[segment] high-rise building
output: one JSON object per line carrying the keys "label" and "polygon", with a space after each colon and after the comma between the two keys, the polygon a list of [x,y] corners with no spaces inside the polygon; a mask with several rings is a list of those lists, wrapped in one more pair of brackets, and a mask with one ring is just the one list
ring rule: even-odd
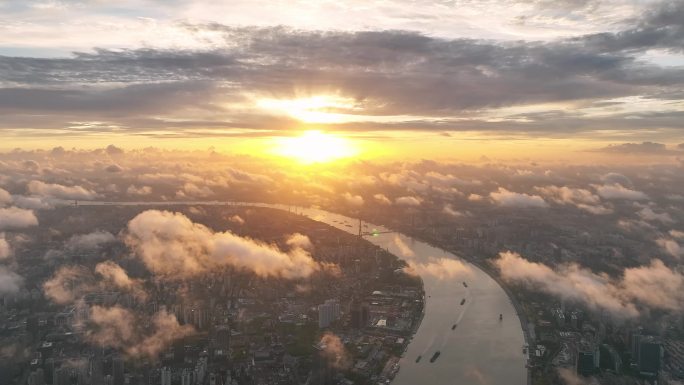
{"label": "high-rise building", "polygon": [[364,303],[353,301],[351,307],[350,311],[351,315],[351,326],[358,329],[366,327],[369,321],[370,317],[369,305]]}
{"label": "high-rise building", "polygon": [[171,369],[167,367],[163,367],[161,370],[161,385],[171,385]]}
{"label": "high-rise building", "polygon": [[641,339],[639,351],[638,364],[638,369],[640,374],[645,376],[656,377],[660,369],[663,352],[661,343],[653,337],[649,336]]}
{"label": "high-rise building", "polygon": [[338,319],[340,315],[340,306],[339,301],[332,299],[324,301],[326,302],[318,306],[319,318],[319,327],[322,328],[328,327],[331,323]]}
{"label": "high-rise building", "polygon": [[578,353],[576,365],[576,369],[578,374],[582,375],[587,376],[591,375],[595,373],[599,367],[600,361],[600,352],[598,346],[592,343],[582,343],[579,348]]}
{"label": "high-rise building", "polygon": [[45,385],[44,374],[43,369],[39,368],[38,369],[30,373],[27,382],[28,385]]}
{"label": "high-rise building", "polygon": [[117,355],[113,358],[112,363],[112,373],[114,385],[124,385],[124,361],[122,357]]}

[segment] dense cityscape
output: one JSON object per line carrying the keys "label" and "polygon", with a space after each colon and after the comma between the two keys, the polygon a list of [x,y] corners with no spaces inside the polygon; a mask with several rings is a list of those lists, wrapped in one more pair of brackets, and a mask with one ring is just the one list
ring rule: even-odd
{"label": "dense cityscape", "polygon": [[0,0],[0,385],[684,385],[684,0]]}

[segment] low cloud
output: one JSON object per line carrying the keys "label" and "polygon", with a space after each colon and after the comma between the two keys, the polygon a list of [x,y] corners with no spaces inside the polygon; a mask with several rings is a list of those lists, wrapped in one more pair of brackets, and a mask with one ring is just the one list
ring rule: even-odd
{"label": "low cloud", "polygon": [[507,281],[528,284],[558,297],[581,302],[595,310],[605,310],[617,318],[631,318],[639,316],[641,307],[654,308],[674,312],[681,312],[684,305],[684,276],[668,268],[662,261],[655,259],[648,265],[625,269],[621,278],[614,279],[604,274],[597,274],[576,264],[563,265],[554,270],[544,264],[528,261],[516,253],[502,252],[494,263],[501,273],[502,278]]}
{"label": "low cloud", "polygon": [[352,195],[352,194],[348,192],[344,194],[343,195],[344,201],[349,205],[355,207],[361,207],[364,203],[364,198],[358,195]]}
{"label": "low cloud", "polygon": [[395,235],[394,239],[394,243],[402,257],[413,257],[415,256],[415,252],[405,243],[399,235]]}
{"label": "low cloud", "polygon": [[615,184],[592,185],[596,190],[599,196],[605,199],[614,200],[632,200],[636,201],[649,199],[648,195],[640,191],[634,190],[627,188],[620,184],[614,183]]}
{"label": "low cloud", "polygon": [[[128,356],[134,358],[145,358],[155,361],[162,350],[170,346],[173,341],[194,334],[194,329],[188,325],[180,325],[175,316],[163,310],[155,314],[146,322],[143,317],[134,313],[130,310],[119,306],[110,307],[94,306],[90,310],[89,327],[86,333],[86,339],[90,342],[99,346],[105,346],[119,350]],[[150,323],[150,328],[142,330],[139,325]]]}
{"label": "low cloud", "polygon": [[643,220],[652,222],[657,221],[666,224],[673,223],[674,221],[670,215],[666,212],[658,213],[654,212],[650,207],[645,207],[636,214]]}
{"label": "low cloud", "polygon": [[384,194],[378,193],[379,194],[375,194],[373,197],[376,202],[381,205],[385,205],[387,206],[392,204],[391,200],[386,196]]}
{"label": "low cloud", "polygon": [[127,189],[126,191],[127,195],[140,196],[146,196],[151,194],[153,189],[149,186],[142,186],[138,187],[133,185],[130,185]]}
{"label": "low cloud", "polygon": [[1,188],[0,189],[0,206],[8,204],[12,202],[13,200],[11,194],[5,190]]}
{"label": "low cloud", "polygon": [[28,183],[27,187],[29,192],[34,195],[59,199],[70,200],[91,200],[97,197],[97,193],[80,186],[66,186],[59,184],[53,184],[35,180]]}
{"label": "low cloud", "polygon": [[596,150],[594,151],[618,154],[653,155],[667,155],[677,153],[677,151],[668,149],[665,144],[653,142],[643,142],[639,143],[626,143],[610,145]]}
{"label": "low cloud", "polygon": [[558,187],[560,186],[549,185],[551,186],[539,187],[535,187],[536,192],[537,191],[554,203],[562,205],[571,205],[588,212],[599,215],[612,213],[612,209],[602,206],[600,197],[588,190],[579,188],[573,188],[565,186]]}
{"label": "low cloud", "polygon": [[112,173],[117,173],[123,171],[123,168],[120,166],[116,164],[111,164],[105,168],[105,171]]}
{"label": "low cloud", "polygon": [[237,215],[234,215],[229,218],[230,223],[231,222],[239,225],[243,225],[245,222],[245,221],[241,216]]}
{"label": "low cloud", "polygon": [[456,218],[468,216],[468,212],[464,212],[456,210],[455,210],[451,204],[445,204],[442,210],[443,213]]}
{"label": "low cloud", "polygon": [[19,275],[13,271],[4,266],[0,266],[0,294],[11,294],[19,292],[23,284],[23,278]]}
{"label": "low cloud", "polygon": [[147,297],[147,293],[143,290],[142,281],[130,278],[125,270],[115,263],[111,261],[106,261],[96,265],[95,272],[103,278],[105,282],[109,282],[112,286],[126,291],[130,293],[140,300],[145,300]]}
{"label": "low cloud", "polygon": [[43,285],[43,291],[48,299],[58,304],[63,305],[78,302],[86,295],[93,292],[107,290],[119,290],[130,294],[139,299],[144,300],[147,296],[140,280],[130,278],[124,269],[112,261],[107,261],[97,264],[93,272],[82,265],[66,266],[60,267]]}
{"label": "low cloud", "polygon": [[0,260],[2,260],[6,259],[10,257],[12,253],[12,250],[9,243],[6,239],[4,233],[0,233]]}
{"label": "low cloud", "polygon": [[499,188],[498,191],[490,193],[490,197],[492,201],[501,206],[506,207],[529,208],[547,208],[548,204],[541,196],[535,195],[528,195],[528,194],[512,192],[504,188]]}
{"label": "low cloud", "polygon": [[460,260],[448,258],[429,258],[427,262],[421,262],[409,261],[409,266],[403,270],[410,274],[420,276],[431,276],[439,280],[453,279],[459,277],[464,277],[472,274],[471,268]]}
{"label": "low cloud", "polygon": [[422,202],[420,198],[412,196],[403,196],[395,199],[395,204],[399,206],[411,207],[415,207],[420,206]]}
{"label": "low cloud", "polygon": [[33,212],[34,211],[13,207],[7,208],[0,208],[0,231],[11,229],[16,229],[29,227],[38,225],[38,220]]}
{"label": "low cloud", "polygon": [[115,242],[117,238],[112,234],[106,231],[97,230],[91,233],[86,234],[74,235],[67,241],[65,246],[69,249],[75,250],[76,249],[95,249],[105,244]]}
{"label": "low cloud", "polygon": [[301,248],[295,248],[287,253],[278,250],[275,246],[262,243],[227,232],[215,232],[203,225],[195,223],[182,214],[155,210],[148,210],[136,216],[128,224],[125,242],[153,273],[168,277],[183,278],[197,275],[225,266],[249,270],[262,277],[273,276],[293,279],[307,277],[321,269],[321,265],[313,260],[310,254]]}
{"label": "low cloud", "polygon": [[320,352],[331,366],[342,370],[350,368],[352,362],[350,357],[340,338],[337,335],[327,332],[322,336],[318,345]]}
{"label": "low cloud", "polygon": [[311,241],[308,236],[298,233],[294,234],[290,235],[286,241],[287,245],[294,248],[298,248],[306,250],[313,250],[313,245]]}

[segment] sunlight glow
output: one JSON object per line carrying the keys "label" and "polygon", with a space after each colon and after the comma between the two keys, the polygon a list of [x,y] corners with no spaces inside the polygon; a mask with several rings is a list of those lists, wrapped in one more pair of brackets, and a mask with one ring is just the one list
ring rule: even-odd
{"label": "sunlight glow", "polygon": [[358,154],[357,148],[352,144],[350,140],[330,134],[315,130],[311,130],[304,132],[301,136],[285,138],[280,138],[276,140],[276,147],[274,152],[278,155],[284,156],[298,161],[305,164],[320,163],[328,162],[344,158],[348,158]]}
{"label": "sunlight glow", "polygon": [[341,123],[349,120],[359,109],[356,105],[353,99],[336,96],[319,95],[307,98],[297,99],[261,99],[256,103],[260,108],[282,112],[296,119],[306,123]]}

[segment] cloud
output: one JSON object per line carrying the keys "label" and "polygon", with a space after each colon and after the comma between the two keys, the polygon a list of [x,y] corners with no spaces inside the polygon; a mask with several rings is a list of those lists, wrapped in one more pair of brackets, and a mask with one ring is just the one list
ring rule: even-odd
{"label": "cloud", "polygon": [[636,213],[642,220],[647,221],[658,221],[664,224],[668,224],[674,222],[671,216],[666,212],[660,213],[656,213],[649,207],[645,207]]}
{"label": "cloud", "polygon": [[106,153],[110,155],[111,156],[115,156],[124,154],[124,150],[114,145],[110,144],[105,149]]}
{"label": "cloud", "polygon": [[500,187],[497,192],[491,192],[489,196],[492,201],[501,206],[506,207],[531,208],[548,208],[548,203],[543,198],[537,195],[528,195],[528,194],[512,192],[504,188]]}
{"label": "cloud", "polygon": [[633,200],[637,201],[642,200],[647,200],[650,198],[646,194],[640,191],[630,189],[625,187],[620,184],[606,184],[602,185],[592,185],[596,190],[599,196],[605,199],[614,200]]}
{"label": "cloud", "polygon": [[125,270],[115,263],[111,261],[106,261],[96,265],[95,272],[101,276],[106,282],[110,283],[115,287],[129,292],[137,298],[141,300],[145,300],[148,297],[142,286],[142,281],[130,278]]}
{"label": "cloud", "polygon": [[343,370],[347,369],[351,366],[352,360],[340,338],[336,335],[326,331],[317,345],[320,349],[320,353],[332,367]]}
{"label": "cloud", "polygon": [[26,209],[34,210],[49,209],[53,207],[51,203],[47,202],[45,198],[29,196],[13,195],[13,203],[15,207]]}
{"label": "cloud", "polygon": [[594,310],[604,310],[620,319],[640,316],[639,307],[649,307],[674,312],[681,312],[684,304],[684,276],[668,268],[662,261],[655,259],[648,265],[625,269],[620,279],[614,279],[604,274],[596,274],[576,264],[563,265],[554,270],[544,264],[528,261],[516,253],[502,252],[494,263],[501,273],[502,278],[508,281],[528,284],[548,293],[566,299],[582,302]]}
{"label": "cloud", "polygon": [[215,194],[211,189],[206,186],[200,187],[193,183],[188,182],[184,184],[182,190],[180,190],[175,194],[179,198],[206,198]]}
{"label": "cloud", "polygon": [[538,187],[534,189],[555,203],[562,205],[572,205],[582,210],[599,215],[612,213],[612,209],[603,206],[599,197],[588,190],[579,188],[573,188],[566,186],[552,186]]}
{"label": "cloud", "polygon": [[661,247],[664,251],[673,257],[680,258],[684,257],[684,247],[676,240],[671,238],[663,237],[656,240],[656,244]]}
{"label": "cloud", "polygon": [[352,195],[351,193],[347,192],[343,195],[343,197],[345,202],[349,205],[355,207],[359,207],[363,206],[364,202],[364,198],[358,195]]}
{"label": "cloud", "polygon": [[0,208],[0,231],[10,229],[24,228],[38,225],[38,220],[32,211],[13,207],[7,208]]}
{"label": "cloud", "polygon": [[620,154],[632,154],[655,155],[668,155],[678,153],[675,151],[669,150],[665,144],[652,142],[643,142],[641,143],[627,143],[612,145],[595,150],[595,151],[602,152]]}
{"label": "cloud", "polygon": [[133,185],[130,185],[127,189],[126,191],[127,195],[142,196],[146,196],[151,194],[153,189],[149,186],[145,186],[137,187]]}
{"label": "cloud", "polygon": [[410,274],[420,276],[431,276],[439,280],[456,279],[454,278],[468,276],[472,274],[471,268],[459,260],[448,258],[436,258],[432,257],[425,262],[408,261],[409,266],[403,270]]}
{"label": "cloud", "polygon": [[378,193],[379,194],[374,194],[374,196],[373,197],[376,202],[381,205],[391,205],[391,200],[386,196],[384,194]]}
{"label": "cloud", "polygon": [[455,217],[455,218],[468,216],[468,214],[469,213],[456,210],[455,210],[451,204],[445,204],[442,210],[442,212],[450,216]]}
{"label": "cloud", "polygon": [[0,206],[5,205],[11,203],[13,199],[12,198],[11,194],[5,190],[1,188],[0,189]]}
{"label": "cloud", "polygon": [[560,378],[562,379],[565,385],[601,385],[596,379],[592,377],[588,378],[578,376],[574,369],[567,368],[558,368],[557,370]]}
{"label": "cloud", "polygon": [[28,183],[27,188],[30,193],[38,196],[69,200],[91,200],[97,197],[96,193],[80,186],[66,186],[58,184],[50,184],[35,180]]}
{"label": "cloud", "polygon": [[394,239],[394,243],[399,250],[400,253],[402,257],[413,257],[415,256],[415,252],[403,241],[399,235],[395,235]]}
{"label": "cloud", "polygon": [[108,291],[117,290],[126,292],[141,300],[147,299],[147,294],[143,288],[142,280],[130,278],[125,270],[111,260],[96,264],[94,272],[82,265],[62,266],[47,280],[42,285],[43,291],[48,299],[58,304],[62,305],[75,303],[83,299],[85,295],[98,291]]}
{"label": "cloud", "polygon": [[245,222],[245,220],[240,216],[236,214],[236,215],[231,216],[229,219],[230,222],[240,225],[243,225]]}
{"label": "cloud", "polygon": [[4,233],[0,233],[0,260],[3,260],[9,258],[12,254],[12,250],[9,243],[7,241]]}
{"label": "cloud", "polygon": [[117,173],[123,171],[123,168],[120,166],[116,164],[111,164],[105,168],[105,171],[112,173]]}
{"label": "cloud", "polygon": [[65,246],[70,249],[95,249],[105,244],[115,242],[116,240],[115,236],[109,232],[100,230],[97,230],[91,233],[75,235],[73,236],[67,241]]}
{"label": "cloud", "polygon": [[621,185],[625,187],[632,188],[633,184],[631,180],[626,176],[619,173],[611,172],[606,174],[605,174],[600,177],[601,181],[606,184],[610,184],[612,185],[617,184]]}
{"label": "cloud", "polygon": [[421,205],[422,201],[420,198],[412,196],[403,196],[395,199],[395,204],[399,206],[412,207],[416,207]]}
{"label": "cloud", "polygon": [[203,225],[195,223],[182,214],[155,210],[148,210],[138,215],[128,223],[125,242],[143,262],[151,272],[170,278],[182,279],[211,271],[226,266],[248,270],[262,277],[273,276],[293,279],[307,277],[322,268],[306,251],[296,248],[286,254],[275,247],[248,238],[244,238],[228,232],[215,232]]}
{"label": "cloud", "polygon": [[287,245],[294,248],[298,248],[306,250],[313,250],[313,245],[311,241],[308,236],[298,233],[294,233],[289,236],[286,241]]}
{"label": "cloud", "polygon": [[61,266],[51,278],[44,282],[43,287],[43,291],[48,298],[54,302],[61,305],[72,303],[80,299],[86,294],[95,290],[97,286],[88,270],[83,266]]}
{"label": "cloud", "polygon": [[145,358],[156,361],[159,354],[176,340],[194,334],[194,329],[188,325],[180,325],[174,315],[168,313],[164,310],[155,313],[148,321],[150,325],[149,330],[142,330],[139,325],[146,324],[142,316],[137,315],[130,310],[119,306],[110,307],[94,306],[90,309],[89,327],[86,333],[86,339],[95,345],[110,347],[122,351],[128,356],[134,358]]}
{"label": "cloud", "polygon": [[19,292],[22,286],[24,281],[22,277],[16,273],[10,270],[5,266],[0,265],[0,294],[11,294]]}

